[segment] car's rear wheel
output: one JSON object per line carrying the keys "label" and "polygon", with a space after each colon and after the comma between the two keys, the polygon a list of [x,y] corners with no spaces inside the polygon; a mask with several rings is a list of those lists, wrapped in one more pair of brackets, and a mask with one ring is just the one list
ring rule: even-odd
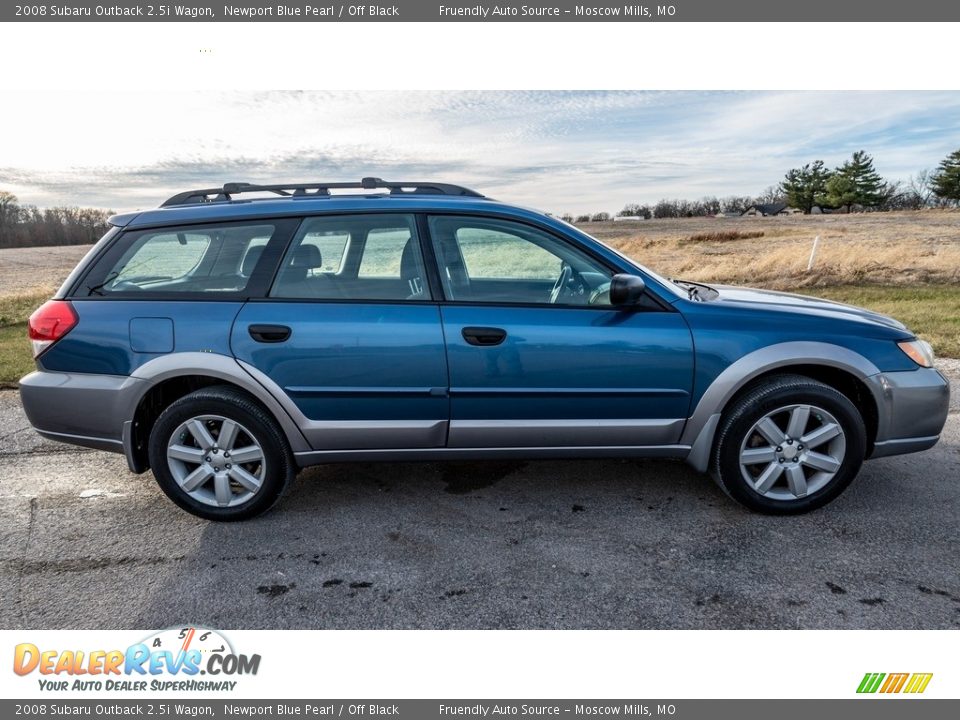
{"label": "car's rear wheel", "polygon": [[198,390],[179,399],[166,408],[156,422],[150,436],[149,451],[151,467],[162,490],[180,507],[200,517],[220,521],[241,520],[256,516],[270,509],[278,500],[296,471],[284,436],[272,417],[246,395],[228,386],[217,386]]}
{"label": "car's rear wheel", "polygon": [[722,488],[732,497],[752,510],[773,514],[790,514],[806,512],[821,507],[838,496],[857,475],[866,452],[866,432],[862,416],[850,399],[832,387],[803,376],[781,375],[768,378],[747,391],[724,413],[718,432],[713,461],[713,472]]}

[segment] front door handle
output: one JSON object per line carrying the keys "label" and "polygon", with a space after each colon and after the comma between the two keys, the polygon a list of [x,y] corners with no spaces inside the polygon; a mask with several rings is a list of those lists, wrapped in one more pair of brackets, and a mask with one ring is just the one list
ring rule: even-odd
{"label": "front door handle", "polygon": [[466,342],[475,346],[495,346],[501,344],[507,336],[507,332],[503,329],[490,327],[466,327],[462,329],[462,335]]}
{"label": "front door handle", "polygon": [[278,343],[287,340],[291,334],[291,330],[288,326],[278,325],[256,324],[258,325],[250,325],[248,329],[250,335],[255,341],[263,343]]}

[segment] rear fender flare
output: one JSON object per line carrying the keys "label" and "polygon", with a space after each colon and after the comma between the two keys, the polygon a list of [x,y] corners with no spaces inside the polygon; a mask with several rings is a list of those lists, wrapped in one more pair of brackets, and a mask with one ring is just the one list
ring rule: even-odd
{"label": "rear fender flare", "polygon": [[142,381],[135,384],[136,392],[131,394],[125,414],[125,418],[132,419],[139,404],[148,391],[163,381],[180,376],[199,375],[217,378],[234,385],[247,392],[263,405],[277,421],[284,433],[293,452],[305,452],[311,449],[297,424],[277,397],[243,368],[235,358],[217,353],[188,352],[168,354],[151,360],[135,370],[130,377]]}

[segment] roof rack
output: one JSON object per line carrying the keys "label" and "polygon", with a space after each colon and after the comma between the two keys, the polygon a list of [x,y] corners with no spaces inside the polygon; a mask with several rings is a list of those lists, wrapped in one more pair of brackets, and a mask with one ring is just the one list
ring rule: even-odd
{"label": "roof rack", "polygon": [[403,182],[389,182],[375,177],[367,177],[358,182],[305,183],[261,185],[235,182],[225,184],[220,188],[192,190],[180,193],[166,200],[161,207],[214,202],[226,202],[243,193],[260,192],[270,192],[280,196],[294,197],[315,196],[330,196],[330,189],[388,189],[391,195],[401,195],[418,194],[485,197],[479,193],[464,187],[443,183]]}

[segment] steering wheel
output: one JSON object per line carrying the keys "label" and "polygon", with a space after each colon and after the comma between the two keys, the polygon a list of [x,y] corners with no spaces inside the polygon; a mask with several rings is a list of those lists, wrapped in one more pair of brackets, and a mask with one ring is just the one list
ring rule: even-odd
{"label": "steering wheel", "polygon": [[610,292],[611,282],[605,282],[595,288],[591,293],[588,302],[589,305],[610,305]]}
{"label": "steering wheel", "polygon": [[550,304],[556,304],[559,300],[562,293],[573,277],[574,270],[568,263],[563,262],[561,266],[561,272],[550,293]]}

